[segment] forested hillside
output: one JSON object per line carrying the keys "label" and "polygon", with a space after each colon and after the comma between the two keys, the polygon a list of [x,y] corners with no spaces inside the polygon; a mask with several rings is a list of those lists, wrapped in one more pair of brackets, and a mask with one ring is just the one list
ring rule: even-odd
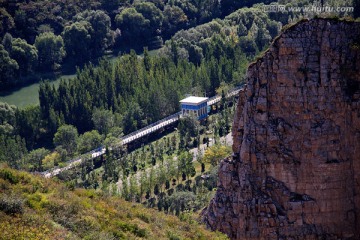
{"label": "forested hillside", "polygon": [[[76,78],[70,81],[63,81],[57,89],[45,82],[41,85],[39,94],[40,106],[31,106],[21,110],[2,102],[0,108],[0,153],[2,161],[8,162],[10,166],[32,170],[42,170],[40,160],[49,154],[48,150],[57,147],[56,152],[62,161],[74,155],[96,147],[110,139],[129,133],[179,110],[178,100],[188,94],[212,96],[242,82],[248,62],[252,61],[256,56],[266,49],[269,43],[279,32],[282,26],[303,17],[305,13],[299,12],[264,12],[262,3],[249,8],[241,8],[222,19],[217,19],[195,27],[177,32],[160,50],[158,56],[149,56],[148,49],[144,48],[143,57],[139,58],[134,51],[121,57],[114,63],[102,59],[97,66],[90,64],[78,71]],[[35,46],[23,43],[21,38],[12,38],[9,34],[5,34],[3,40],[3,56],[5,60],[15,66],[18,62],[11,58],[6,49],[25,54],[35,60],[40,49],[44,49],[44,56],[57,58],[64,55],[66,50],[67,33],[76,40],[75,48],[70,51],[76,61],[85,61],[94,50],[90,46],[105,50],[105,42],[90,43],[89,47],[82,42],[88,37],[93,40],[97,39],[85,32],[86,28],[80,27],[84,37],[75,34],[77,27],[84,24],[90,26],[90,22],[104,33],[112,31],[110,27],[112,20],[108,19],[108,24],[100,24],[105,13],[85,11],[74,15],[72,26],[64,26],[69,32],[62,34],[47,32],[34,40]],[[52,51],[40,38],[53,41],[55,46],[60,47],[61,51]],[[57,131],[58,136],[70,132],[73,137],[62,141],[54,138]],[[280,1],[280,3],[301,6],[309,3],[309,1],[292,2]],[[0,75],[8,79],[7,74],[12,68],[3,63],[1,70],[7,72]],[[126,4],[127,8],[113,17],[119,19],[126,9],[132,9]],[[31,71],[31,64],[22,67],[23,71]],[[134,6],[141,4],[150,5],[155,3],[134,2]],[[54,66],[60,62],[54,61],[43,66]],[[77,145],[83,145],[88,139],[86,148],[78,149]],[[18,9],[25,4],[17,3]],[[315,13],[306,13],[309,18]],[[38,58],[46,62],[49,58]],[[26,51],[20,49],[26,45]],[[60,129],[63,124],[69,126]],[[94,6],[90,3],[86,7]],[[83,53],[78,55],[78,50]],[[101,31],[95,31],[98,35]]]}
{"label": "forested hillside", "polygon": [[147,46],[151,49],[161,47],[164,41],[168,39],[180,29],[186,29],[211,20],[215,18],[222,17],[242,6],[251,6],[256,0],[243,2],[240,4],[236,1],[220,1],[215,0],[197,1],[192,0],[182,1],[154,0],[150,1],[106,0],[76,1],[70,0],[62,1],[58,0],[54,1],[44,0],[25,1],[21,0],[9,1],[0,1],[0,38],[1,42],[0,49],[0,60],[2,64],[0,71],[0,81],[2,89],[21,84],[38,78],[40,73],[58,72],[62,70],[71,70],[75,66],[82,66],[90,61],[95,61],[104,54],[106,50],[111,50],[116,54],[120,51],[128,52],[132,48],[142,51],[143,46]]}
{"label": "forested hillside", "polygon": [[[18,86],[31,81],[37,81],[44,77],[51,77],[63,71],[73,71],[76,66],[82,66],[90,61],[95,62],[107,52],[116,55],[134,49],[141,52],[145,45],[150,49],[162,47],[164,43],[180,30],[192,28],[215,19],[226,19],[222,21],[215,21],[220,24],[210,31],[219,32],[219,27],[233,27],[239,23],[235,18],[241,17],[245,24],[240,24],[237,33],[243,39],[239,39],[244,49],[249,44],[249,51],[254,51],[254,45],[246,38],[250,29],[246,22],[253,22],[252,16],[245,14],[236,17],[233,13],[238,9],[244,7],[251,7],[254,3],[269,4],[270,0],[255,0],[241,1],[225,0],[221,1],[213,0],[200,1],[190,0],[179,0],[171,1],[167,0],[133,1],[123,0],[59,1],[40,0],[28,1],[18,0],[10,1],[2,0],[0,4],[0,60],[1,64],[0,73],[1,89]],[[187,39],[191,44],[186,43],[192,62],[199,62],[201,58],[201,53],[198,48],[202,40],[196,39]],[[275,23],[263,22],[257,27],[262,31],[263,26],[269,30],[259,34],[261,41],[266,42],[277,33]],[[282,12],[270,14],[270,19],[286,24],[290,20],[305,13]],[[290,6],[302,6],[313,3],[308,0],[291,1],[283,0],[278,2]],[[332,5],[348,6],[352,4],[350,0],[338,1],[328,0],[321,3]],[[174,39],[178,39],[184,34],[180,31]],[[263,20],[267,14],[263,12],[259,18]],[[252,28],[250,34],[255,33],[256,29]],[[356,17],[358,11],[354,11]]]}

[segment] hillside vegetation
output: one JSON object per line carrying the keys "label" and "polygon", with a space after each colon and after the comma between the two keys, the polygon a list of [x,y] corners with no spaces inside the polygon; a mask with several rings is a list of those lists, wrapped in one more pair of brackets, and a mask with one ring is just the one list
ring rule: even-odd
{"label": "hillside vegetation", "polygon": [[[161,48],[165,42],[179,32],[177,39],[181,36],[184,30],[200,26],[215,19],[226,19],[221,25],[235,37],[236,33],[230,29],[240,22],[234,22],[237,9],[270,3],[272,0],[248,0],[244,1],[224,0],[220,1],[214,0],[197,1],[193,0],[138,0],[134,1],[126,0],[93,0],[89,1],[81,0],[36,0],[28,1],[20,0],[6,1],[0,0],[0,61],[4,67],[0,68],[0,82],[3,89],[18,86],[47,77],[53,77],[62,71],[74,71],[74,66],[83,66],[90,62],[96,62],[101,57],[110,52],[115,54],[127,52],[131,49],[142,50],[146,45],[150,49]],[[239,19],[245,20],[239,27],[240,41],[243,46],[250,45],[248,51],[255,50],[250,38],[257,34],[257,45],[264,45],[276,32],[276,23],[272,21],[262,21],[267,14],[261,9],[261,17],[255,20],[257,25],[248,29],[255,17],[251,14],[242,14]],[[192,41],[180,43],[189,51],[192,62],[200,62],[201,52],[197,42],[201,41],[192,37]],[[302,12],[288,12],[269,13],[271,19],[285,24],[295,19],[300,15],[309,15]],[[355,6],[353,17],[359,17],[359,1],[345,0],[326,0],[320,2],[325,6]],[[288,6],[296,6],[300,7],[312,4],[321,3],[308,0],[291,1],[287,0],[279,0],[278,3]],[[188,41],[187,37],[183,38]]]}
{"label": "hillside vegetation", "polygon": [[74,70],[73,66],[82,66],[90,61],[94,62],[108,51],[112,51],[116,54],[120,52],[128,52],[131,48],[141,50],[145,46],[152,48],[158,48],[178,30],[190,28],[219,17],[224,17],[238,8],[244,6],[250,6],[260,0],[253,0],[242,3],[227,0],[223,1],[211,0],[197,1],[191,0],[181,1],[155,0],[147,1],[139,0],[135,1],[123,0],[93,0],[89,1],[81,0],[35,0],[29,1],[16,0],[12,1],[0,1],[0,60],[5,67],[0,69],[0,82],[3,88],[18,86],[32,80],[39,80],[39,74],[58,72],[62,70]]}
{"label": "hillside vegetation", "polygon": [[[179,107],[178,101],[187,94],[199,96],[211,96],[238,85],[244,81],[247,65],[266,49],[273,38],[279,34],[281,27],[290,22],[295,22],[304,17],[314,17],[318,13],[288,12],[264,12],[264,3],[258,3],[249,8],[242,8],[235,11],[221,19],[216,19],[200,25],[201,21],[188,26],[186,30],[177,31],[173,36],[158,52],[157,56],[150,56],[149,50],[145,47],[143,56],[139,57],[135,51],[123,55],[113,62],[102,60],[97,64],[90,64],[78,70],[76,78],[69,81],[62,81],[58,88],[48,83],[41,84],[39,94],[40,106],[29,106],[23,109],[0,102],[0,159],[16,169],[35,171],[42,171],[80,154],[103,145],[109,145],[123,134],[127,134],[178,111]],[[46,32],[43,39],[38,39],[37,48],[30,47],[17,38],[14,32],[10,31],[14,38],[5,33],[0,46],[0,62],[4,63],[0,68],[0,86],[5,87],[1,79],[10,68],[5,63],[15,63],[16,57],[21,57],[22,49],[27,49],[29,60],[37,52],[38,60],[47,60],[41,58],[40,50],[50,49],[46,42],[70,43],[65,36],[72,37],[78,46],[86,46],[82,49],[72,49],[74,59],[88,62],[90,56],[83,56],[82,51],[89,54],[94,51],[81,42],[87,39],[75,34],[77,29],[87,30],[80,24],[101,26],[102,13],[88,12],[76,12],[71,26],[65,26],[69,33],[50,37],[52,33]],[[112,21],[116,15],[118,20],[125,21],[125,13],[139,17],[135,10],[129,6],[113,16]],[[281,5],[301,7],[311,4],[309,0],[296,1],[278,0]],[[351,6],[351,0],[334,1],[328,0],[325,5],[338,6]],[[134,1],[134,6],[145,11],[141,6],[155,3]],[[331,17],[347,16],[351,13],[342,13],[338,16],[331,13],[322,13]],[[31,65],[24,65],[18,69],[30,70]],[[86,34],[94,41],[99,38]],[[104,50],[98,44],[90,44]],[[136,49],[148,44],[142,43]],[[45,56],[51,56],[44,50]],[[53,54],[55,59],[60,54]],[[150,13],[159,12],[152,9]],[[95,54],[98,58],[103,54]],[[124,36],[130,36],[121,31]],[[60,136],[72,136],[68,138]]]}
{"label": "hillside vegetation", "polygon": [[208,231],[194,220],[193,216],[186,214],[181,215],[180,219],[174,216],[161,213],[134,203],[127,202],[116,197],[109,197],[100,192],[92,190],[76,189],[70,189],[63,184],[55,181],[34,176],[28,173],[18,171],[7,168],[0,168],[0,239],[226,239],[225,235]]}

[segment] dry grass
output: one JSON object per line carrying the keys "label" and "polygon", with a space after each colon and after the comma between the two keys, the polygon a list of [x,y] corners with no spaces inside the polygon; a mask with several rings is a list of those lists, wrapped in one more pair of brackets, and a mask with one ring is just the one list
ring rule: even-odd
{"label": "dry grass", "polygon": [[0,209],[0,239],[226,239],[225,235],[208,231],[191,216],[182,221],[177,217],[143,207],[142,205],[130,203],[115,197],[106,196],[100,191],[77,189],[70,191],[61,183],[6,168],[0,168],[0,195],[2,199],[12,196],[10,200],[21,205],[22,211],[6,212]]}

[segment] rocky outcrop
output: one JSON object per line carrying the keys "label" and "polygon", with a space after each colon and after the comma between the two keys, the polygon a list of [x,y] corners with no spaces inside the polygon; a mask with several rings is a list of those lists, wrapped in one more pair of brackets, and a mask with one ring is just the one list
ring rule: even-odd
{"label": "rocky outcrop", "polygon": [[360,239],[360,23],[325,19],[314,19],[300,22],[284,31],[273,43],[263,56],[248,68],[247,87],[241,92],[233,127],[233,158],[224,160],[220,165],[218,187],[216,194],[207,208],[203,212],[203,220],[210,228],[224,232],[233,239]]}

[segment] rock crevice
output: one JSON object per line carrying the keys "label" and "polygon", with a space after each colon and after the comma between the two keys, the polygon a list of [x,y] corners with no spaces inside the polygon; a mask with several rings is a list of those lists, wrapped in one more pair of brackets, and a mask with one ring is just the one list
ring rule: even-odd
{"label": "rock crevice", "polygon": [[303,20],[286,30],[275,40],[263,57],[248,67],[247,87],[240,94],[233,126],[233,158],[224,160],[220,165],[218,188],[215,196],[203,214],[204,221],[210,228],[224,232],[233,239],[360,239],[360,73],[360,23],[325,19]]}

